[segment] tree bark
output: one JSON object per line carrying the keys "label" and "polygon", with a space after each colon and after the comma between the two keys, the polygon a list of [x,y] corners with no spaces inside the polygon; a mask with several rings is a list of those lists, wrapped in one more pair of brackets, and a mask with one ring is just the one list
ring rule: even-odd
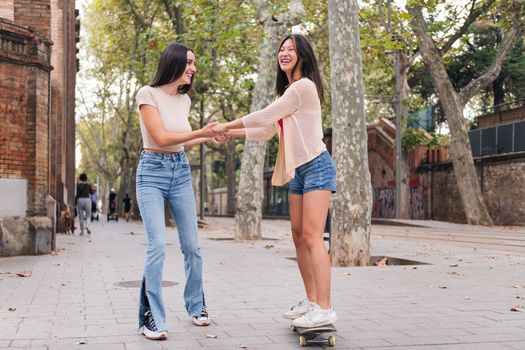
{"label": "tree bark", "polygon": [[440,53],[430,35],[420,6],[413,5],[406,8],[412,17],[411,23],[417,38],[423,60],[430,74],[447,118],[451,134],[451,153],[455,175],[468,224],[492,225],[493,223],[487,208],[480,188],[472,155],[468,132],[463,114],[464,106],[476,93],[496,79],[501,69],[501,62],[512,46],[521,31],[521,27],[515,19],[512,30],[502,44],[494,62],[486,72],[468,84],[460,93],[456,92],[447,73]]}
{"label": "tree bark", "polygon": [[[400,59],[400,86],[399,97],[401,101],[400,110],[401,121],[399,126],[395,126],[401,128],[400,135],[403,136],[407,128],[408,118],[408,111],[406,105],[409,97],[408,94],[409,88],[408,84],[409,60],[405,52],[401,51],[399,55]],[[399,190],[401,194],[400,201],[400,217],[403,219],[411,219],[411,198],[409,182],[410,174],[408,159],[408,151],[401,149],[401,169],[398,170],[401,172],[401,185]]]}
{"label": "tree bark", "polygon": [[[235,217],[236,222],[235,241],[256,240],[261,238],[261,227],[263,192],[263,172],[266,148],[266,143],[247,141],[245,143],[241,166],[241,173],[239,187],[237,194],[237,209]],[[252,101],[251,111],[262,109],[272,102],[274,98],[274,82],[277,47],[282,37],[289,33],[291,26],[297,23],[297,19],[304,13],[301,0],[290,0],[290,13],[277,17],[270,15],[271,2],[267,0],[258,0],[259,12],[259,20],[263,24],[265,38],[260,50],[258,76]]]}
{"label": "tree bark", "polygon": [[236,161],[237,157],[236,152],[236,145],[235,140],[231,140],[224,145],[225,151],[226,172],[227,182],[227,209],[226,211],[228,215],[234,215],[236,208],[235,196],[236,190]]}
{"label": "tree bark", "polygon": [[364,91],[359,33],[358,13],[359,9],[356,0],[329,0],[329,45],[331,61],[331,78],[333,134],[333,154],[337,169],[337,192],[332,201],[331,251],[332,263],[337,266],[364,266],[370,263],[370,241],[372,198],[370,173],[368,167],[367,136],[365,120]]}

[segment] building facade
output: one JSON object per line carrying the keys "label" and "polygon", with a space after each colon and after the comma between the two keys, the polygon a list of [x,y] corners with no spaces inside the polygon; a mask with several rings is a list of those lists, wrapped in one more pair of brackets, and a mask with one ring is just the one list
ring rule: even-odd
{"label": "building facade", "polygon": [[47,253],[55,248],[55,236],[61,210],[71,210],[74,203],[75,166],[75,80],[78,64],[76,59],[79,24],[74,1],[44,0],[3,0],[0,5],[0,126],[0,198],[0,256]]}

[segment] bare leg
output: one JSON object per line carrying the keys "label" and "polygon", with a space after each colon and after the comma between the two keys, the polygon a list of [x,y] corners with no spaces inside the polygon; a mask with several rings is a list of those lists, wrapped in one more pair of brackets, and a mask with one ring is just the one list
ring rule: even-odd
{"label": "bare leg", "polygon": [[297,261],[308,299],[310,301],[316,302],[317,298],[316,287],[310,254],[307,246],[304,240],[302,227],[303,225],[303,195],[294,194],[290,194],[290,211],[292,235],[294,244],[296,249],[296,253]]}
{"label": "bare leg", "polygon": [[323,240],[324,229],[330,200],[331,192],[326,190],[318,190],[306,193],[303,197],[303,207],[302,216],[303,220],[302,229],[302,240],[306,246],[309,252],[309,259],[310,267],[307,271],[313,271],[317,301],[317,303],[321,308],[326,309],[331,308],[330,298],[331,280],[330,261],[328,253]]}

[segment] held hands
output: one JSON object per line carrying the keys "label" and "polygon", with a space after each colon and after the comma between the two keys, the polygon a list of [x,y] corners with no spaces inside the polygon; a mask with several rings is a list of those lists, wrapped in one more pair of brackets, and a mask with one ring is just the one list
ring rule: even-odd
{"label": "held hands", "polygon": [[217,134],[222,134],[226,133],[229,129],[227,128],[225,123],[216,123],[212,128],[213,132],[214,132]]}
{"label": "held hands", "polygon": [[212,139],[211,139],[216,146],[219,146],[225,143],[230,140],[230,137],[224,133],[222,134],[218,134],[212,137]]}
{"label": "held hands", "polygon": [[211,139],[215,145],[221,145],[230,140],[230,137],[226,134],[227,128],[224,127],[224,124],[220,124],[217,122],[210,122],[205,126],[201,129],[203,136]]}

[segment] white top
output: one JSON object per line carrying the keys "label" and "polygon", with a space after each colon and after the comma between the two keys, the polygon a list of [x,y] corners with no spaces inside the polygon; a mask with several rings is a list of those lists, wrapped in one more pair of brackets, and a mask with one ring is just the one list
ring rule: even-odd
{"label": "white top", "polygon": [[[170,132],[192,132],[188,119],[191,104],[191,100],[187,94],[168,95],[158,87],[145,86],[140,88],[136,96],[137,107],[140,113],[140,106],[144,104],[150,105],[156,108],[159,112],[165,131]],[[171,152],[179,152],[185,149],[182,144],[162,147],[157,145],[149,133],[143,121],[142,115],[140,115],[140,125],[143,143],[143,147]]]}

